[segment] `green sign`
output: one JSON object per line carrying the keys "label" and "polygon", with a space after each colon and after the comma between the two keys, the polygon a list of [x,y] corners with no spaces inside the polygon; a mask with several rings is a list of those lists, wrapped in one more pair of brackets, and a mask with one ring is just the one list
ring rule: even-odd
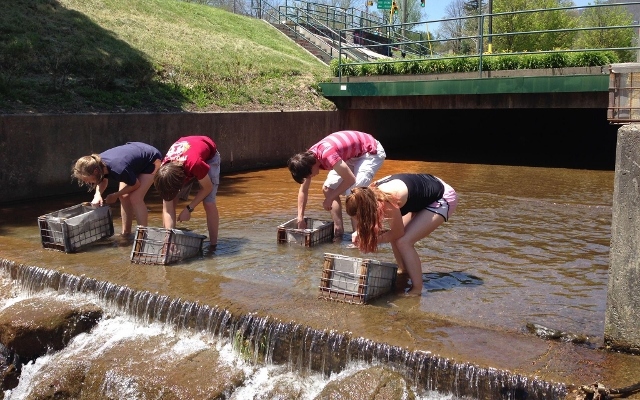
{"label": "green sign", "polygon": [[391,10],[392,0],[378,0],[377,5],[377,9],[384,9]]}

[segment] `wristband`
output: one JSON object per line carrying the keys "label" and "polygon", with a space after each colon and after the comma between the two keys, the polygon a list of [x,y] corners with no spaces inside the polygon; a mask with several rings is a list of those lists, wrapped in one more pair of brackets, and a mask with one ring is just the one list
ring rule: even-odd
{"label": "wristband", "polygon": [[194,210],[194,208],[191,208],[190,205],[187,205],[186,208],[191,214]]}

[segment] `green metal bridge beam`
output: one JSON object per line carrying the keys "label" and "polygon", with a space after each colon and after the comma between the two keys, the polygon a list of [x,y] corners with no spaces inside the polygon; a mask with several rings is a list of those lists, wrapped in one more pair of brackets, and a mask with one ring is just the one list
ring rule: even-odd
{"label": "green metal bridge beam", "polygon": [[321,83],[320,87],[324,96],[335,103],[341,109],[358,108],[356,109],[403,108],[449,109],[454,108],[470,109],[495,108],[608,108],[609,75],[594,75],[529,76],[494,78],[432,80],[360,81]]}

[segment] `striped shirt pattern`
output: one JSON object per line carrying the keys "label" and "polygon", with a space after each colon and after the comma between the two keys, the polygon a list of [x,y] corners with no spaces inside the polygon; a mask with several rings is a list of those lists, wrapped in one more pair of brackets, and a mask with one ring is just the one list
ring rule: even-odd
{"label": "striped shirt pattern", "polygon": [[352,158],[359,157],[368,153],[373,154],[377,154],[377,142],[375,138],[369,134],[357,131],[340,131],[328,135],[319,142],[311,147],[309,151],[313,152],[319,161],[321,169],[326,170],[330,170],[341,160],[346,161]]}

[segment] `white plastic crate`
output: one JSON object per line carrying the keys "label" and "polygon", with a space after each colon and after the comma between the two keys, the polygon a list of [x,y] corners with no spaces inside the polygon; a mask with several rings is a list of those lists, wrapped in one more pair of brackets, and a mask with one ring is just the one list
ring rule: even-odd
{"label": "white plastic crate", "polygon": [[202,247],[205,236],[182,230],[137,226],[131,254],[131,262],[145,264],[156,264],[165,265],[197,256],[202,254]]}
{"label": "white plastic crate", "polygon": [[397,276],[397,265],[392,263],[328,253],[325,253],[320,288],[320,298],[359,304],[364,304],[390,291],[394,287]]}
{"label": "white plastic crate", "polygon": [[293,243],[307,247],[310,247],[323,242],[331,242],[334,237],[334,225],[333,221],[324,221],[305,217],[305,221],[307,225],[307,229],[297,229],[297,218],[292,219],[282,224],[277,227],[277,237],[278,243]]}
{"label": "white plastic crate", "polygon": [[609,79],[609,91],[608,120],[613,123],[623,123],[636,122],[640,121],[640,63],[619,63],[619,64],[610,64],[609,69],[610,74]]}
{"label": "white plastic crate", "polygon": [[93,206],[87,203],[83,203],[54,212],[40,216],[38,220],[41,236],[42,246],[46,248],[67,252],[75,252],[82,246],[113,235],[114,231],[112,218],[110,207],[106,205],[102,206]]}

